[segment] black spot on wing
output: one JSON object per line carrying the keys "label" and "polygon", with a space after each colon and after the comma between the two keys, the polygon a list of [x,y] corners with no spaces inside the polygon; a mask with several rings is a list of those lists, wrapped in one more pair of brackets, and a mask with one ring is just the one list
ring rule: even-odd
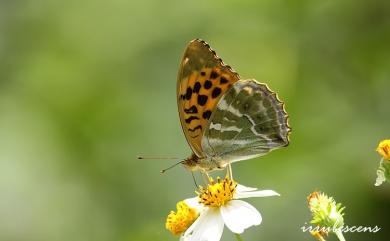
{"label": "black spot on wing", "polygon": [[205,95],[198,95],[198,99],[197,100],[199,105],[204,106],[206,103],[208,99],[209,98]]}
{"label": "black spot on wing", "polygon": [[186,92],[185,96],[187,100],[190,100],[192,95],[192,91],[191,87],[188,87]]}
{"label": "black spot on wing", "polygon": [[202,115],[203,118],[205,119],[209,119],[211,115],[211,111],[209,110],[205,111],[204,111]]}
{"label": "black spot on wing", "polygon": [[218,97],[221,93],[221,89],[219,87],[215,87],[212,92],[212,98],[214,98]]}
{"label": "black spot on wing", "polygon": [[198,113],[198,110],[196,106],[194,105],[189,108],[187,109],[184,109],[184,112],[188,114],[194,113]]}
{"label": "black spot on wing", "polygon": [[200,87],[201,89],[201,84],[198,82],[196,82],[194,86],[193,91],[195,93],[199,93]]}
{"label": "black spot on wing", "polygon": [[205,76],[206,74],[203,70],[201,73],[202,76]]}
{"label": "black spot on wing", "polygon": [[198,120],[200,119],[196,116],[190,116],[189,118],[185,119],[185,122],[188,124],[190,124],[192,120]]}
{"label": "black spot on wing", "polygon": [[217,76],[219,76],[217,72],[213,71],[212,71],[210,75],[211,80],[212,79],[215,79],[219,77]]}
{"label": "black spot on wing", "polygon": [[204,88],[206,89],[210,89],[212,86],[212,82],[210,80],[206,80],[204,84]]}
{"label": "black spot on wing", "polygon": [[228,83],[228,80],[226,78],[222,77],[220,79],[220,84],[224,84]]}
{"label": "black spot on wing", "polygon": [[193,128],[194,129],[188,128],[188,131],[193,132],[197,130],[198,129],[202,130],[202,129],[201,125],[199,125]]}

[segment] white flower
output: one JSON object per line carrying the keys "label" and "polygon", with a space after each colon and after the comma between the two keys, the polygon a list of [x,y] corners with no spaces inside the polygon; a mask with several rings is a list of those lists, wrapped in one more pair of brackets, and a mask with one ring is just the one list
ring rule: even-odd
{"label": "white flower", "polygon": [[181,241],[219,241],[222,235],[225,224],[233,233],[242,234],[245,229],[255,225],[259,225],[262,221],[261,215],[253,206],[246,202],[238,199],[256,197],[279,196],[279,194],[271,190],[259,190],[241,185],[237,184],[233,180],[225,179],[221,181],[218,178],[217,182],[213,182],[206,188],[201,188],[199,196],[185,200],[184,202],[199,213],[199,217],[192,224],[181,236]]}

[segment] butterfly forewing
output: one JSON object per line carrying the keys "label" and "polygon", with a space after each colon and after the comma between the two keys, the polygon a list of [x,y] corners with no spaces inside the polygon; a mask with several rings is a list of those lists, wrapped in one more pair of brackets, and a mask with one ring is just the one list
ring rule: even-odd
{"label": "butterfly forewing", "polygon": [[284,109],[284,105],[268,87],[253,80],[240,80],[233,85],[231,89],[222,97],[210,119],[210,124],[206,130],[202,142],[202,146],[205,153],[209,156],[217,157],[226,162],[232,162],[251,158],[263,155],[274,149],[288,145],[289,142],[288,137],[290,130],[287,120],[288,116]]}
{"label": "butterfly forewing", "polygon": [[209,122],[209,120],[217,105],[220,99],[232,86],[235,82],[239,80],[239,75],[232,70],[229,66],[225,65],[222,61],[205,41],[197,39],[190,42],[185,50],[184,55],[180,64],[177,83],[177,89],[178,107],[181,124],[186,138],[194,153],[199,157],[203,157],[204,153],[201,145],[203,135]]}

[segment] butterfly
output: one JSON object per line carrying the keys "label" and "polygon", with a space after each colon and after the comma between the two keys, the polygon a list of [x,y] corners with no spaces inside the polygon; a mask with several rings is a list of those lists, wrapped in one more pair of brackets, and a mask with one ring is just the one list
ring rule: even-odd
{"label": "butterfly", "polygon": [[266,84],[260,83],[253,79],[240,79],[239,74],[221,60],[206,42],[199,39],[194,39],[187,46],[180,64],[177,82],[177,99],[179,116],[182,128],[187,141],[193,152],[191,156],[181,162],[186,168],[192,171],[199,170],[206,173],[213,170],[222,169],[231,163],[264,155],[273,150],[289,145],[289,134],[291,130],[288,124],[288,116],[284,108],[284,103],[279,100],[276,94],[268,88]]}

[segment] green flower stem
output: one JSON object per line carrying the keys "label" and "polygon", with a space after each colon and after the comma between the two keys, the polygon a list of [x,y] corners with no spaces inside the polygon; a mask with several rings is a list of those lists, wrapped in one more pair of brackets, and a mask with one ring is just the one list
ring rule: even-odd
{"label": "green flower stem", "polygon": [[345,239],[342,233],[341,229],[338,229],[338,230],[334,232],[340,241],[345,241]]}
{"label": "green flower stem", "polygon": [[[235,233],[235,238],[236,236],[237,241],[243,241],[243,240],[240,235],[240,234]],[[345,241],[345,240],[344,239],[344,241]]]}

